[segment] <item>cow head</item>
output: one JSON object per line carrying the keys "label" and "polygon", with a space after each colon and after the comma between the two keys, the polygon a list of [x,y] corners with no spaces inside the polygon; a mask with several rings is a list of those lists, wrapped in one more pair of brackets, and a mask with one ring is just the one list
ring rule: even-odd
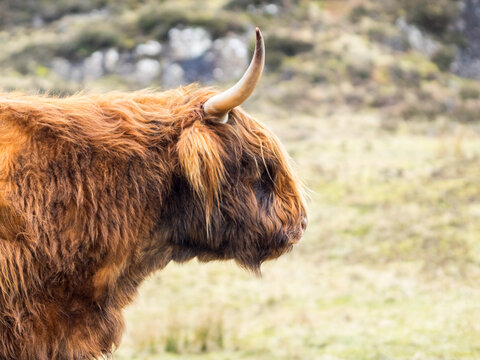
{"label": "cow head", "polygon": [[301,238],[306,226],[306,213],[300,184],[290,166],[288,156],[275,136],[259,122],[237,107],[251,95],[260,77],[264,63],[264,48],[262,35],[257,28],[256,47],[252,62],[241,80],[229,90],[219,94],[209,89],[199,98],[197,110],[183,121],[175,149],[176,165],[170,189],[162,207],[157,223],[157,236],[170,246],[172,260],[185,261],[196,256],[200,261],[223,259],[233,259],[242,266],[257,272],[262,262],[279,256],[287,251]]}

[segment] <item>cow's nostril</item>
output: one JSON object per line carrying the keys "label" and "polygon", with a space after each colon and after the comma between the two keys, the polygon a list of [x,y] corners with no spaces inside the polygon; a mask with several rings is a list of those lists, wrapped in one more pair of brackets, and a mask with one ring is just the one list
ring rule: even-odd
{"label": "cow's nostril", "polygon": [[306,217],[302,217],[301,223],[301,227],[303,231],[305,231],[307,226],[308,221],[307,221]]}

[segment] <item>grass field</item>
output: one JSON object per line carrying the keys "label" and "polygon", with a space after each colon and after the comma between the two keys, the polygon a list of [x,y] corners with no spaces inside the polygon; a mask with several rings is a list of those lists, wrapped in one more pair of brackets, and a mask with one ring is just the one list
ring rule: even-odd
{"label": "grass field", "polygon": [[258,114],[281,138],[294,158],[298,169],[309,190],[310,222],[305,238],[291,253],[263,266],[263,275],[260,279],[238,268],[232,263],[199,264],[194,261],[184,265],[172,264],[148,280],[141,288],[139,298],[126,312],[127,331],[115,359],[416,359],[480,359],[480,233],[479,174],[480,141],[477,126],[448,122],[398,122],[392,130],[376,112],[356,114],[340,111],[332,115],[303,116],[272,121],[267,114]]}

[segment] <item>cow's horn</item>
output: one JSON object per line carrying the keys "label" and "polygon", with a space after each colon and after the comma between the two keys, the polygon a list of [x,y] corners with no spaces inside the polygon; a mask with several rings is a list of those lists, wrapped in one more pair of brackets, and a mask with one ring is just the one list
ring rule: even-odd
{"label": "cow's horn", "polygon": [[253,92],[259,80],[263,70],[265,59],[264,43],[262,35],[258,27],[256,30],[256,46],[253,58],[247,70],[241,79],[231,88],[223,92],[212,97],[204,103],[204,110],[206,114],[214,116],[219,123],[226,123],[228,119],[228,115],[229,111],[243,103]]}

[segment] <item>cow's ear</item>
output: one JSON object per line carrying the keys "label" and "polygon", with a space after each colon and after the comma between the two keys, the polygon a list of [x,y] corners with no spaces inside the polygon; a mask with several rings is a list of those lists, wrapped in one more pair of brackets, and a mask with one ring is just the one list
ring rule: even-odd
{"label": "cow's ear", "polygon": [[177,144],[177,148],[180,166],[182,171],[192,188],[199,196],[208,201],[212,201],[219,197],[220,185],[224,180],[225,171],[222,159],[225,159],[225,154],[223,144],[220,138],[210,129],[204,124],[200,122],[194,122],[192,126],[184,129]]}

